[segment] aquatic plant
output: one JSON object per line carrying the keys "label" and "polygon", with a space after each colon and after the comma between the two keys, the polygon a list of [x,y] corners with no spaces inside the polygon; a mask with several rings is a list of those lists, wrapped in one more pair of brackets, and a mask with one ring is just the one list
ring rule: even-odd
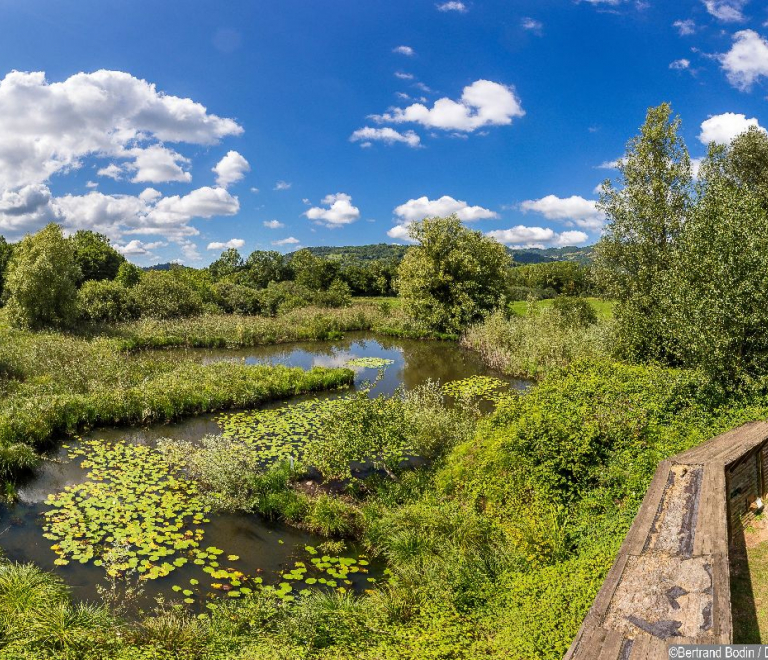
{"label": "aquatic plant", "polygon": [[499,379],[487,376],[477,375],[463,379],[446,382],[442,387],[442,392],[455,398],[476,398],[493,401],[497,401],[499,397],[509,393],[509,383]]}
{"label": "aquatic plant", "polygon": [[394,363],[394,360],[385,358],[367,357],[359,357],[348,360],[344,365],[350,367],[383,369]]}

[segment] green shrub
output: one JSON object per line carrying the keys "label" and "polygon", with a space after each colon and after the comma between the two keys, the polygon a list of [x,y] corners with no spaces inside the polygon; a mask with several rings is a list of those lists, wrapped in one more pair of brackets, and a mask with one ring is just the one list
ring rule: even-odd
{"label": "green shrub", "polygon": [[568,327],[585,327],[596,324],[598,319],[597,314],[593,306],[586,299],[569,296],[560,296],[554,299],[552,307],[559,316],[562,324]]}
{"label": "green shrub", "polygon": [[232,314],[252,315],[261,313],[261,298],[258,292],[253,288],[237,284],[226,282],[218,282],[213,288],[216,303],[222,311]]}
{"label": "green shrub", "polygon": [[203,305],[203,301],[199,292],[189,284],[176,277],[171,271],[149,271],[143,275],[141,280],[132,290],[135,303],[142,317],[148,317],[160,319],[170,319],[194,316],[201,313]]}
{"label": "green shrub", "polygon": [[79,313],[83,320],[104,323],[115,323],[129,320],[135,316],[135,307],[134,300],[129,290],[117,281],[101,280],[90,280],[85,282],[79,291],[77,304]]}

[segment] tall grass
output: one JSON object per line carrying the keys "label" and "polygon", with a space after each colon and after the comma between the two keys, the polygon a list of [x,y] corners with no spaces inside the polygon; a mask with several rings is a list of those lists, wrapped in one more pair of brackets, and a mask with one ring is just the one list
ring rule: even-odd
{"label": "tall grass", "polygon": [[501,312],[494,312],[480,324],[470,327],[461,338],[461,345],[478,352],[486,364],[510,376],[539,379],[555,369],[565,366],[578,359],[602,357],[611,353],[612,323],[604,319],[593,325],[583,326],[567,324],[553,308],[531,309],[525,316],[514,315],[508,318]]}

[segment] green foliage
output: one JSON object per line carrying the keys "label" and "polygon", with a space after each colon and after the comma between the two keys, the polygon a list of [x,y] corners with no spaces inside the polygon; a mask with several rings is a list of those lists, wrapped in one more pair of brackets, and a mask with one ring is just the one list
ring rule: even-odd
{"label": "green foliage", "polygon": [[745,132],[734,138],[727,150],[727,157],[725,161],[725,172],[734,182],[738,187],[747,189],[760,200],[761,205],[768,211],[768,135],[756,126],[750,126]]}
{"label": "green foliage", "polygon": [[132,288],[140,281],[142,273],[141,269],[137,266],[127,261],[123,261],[118,269],[115,281],[127,288]]}
{"label": "green foliage", "polygon": [[588,293],[591,283],[589,269],[575,262],[562,261],[527,265],[516,267],[511,270],[509,280],[511,287],[525,287],[531,290],[551,290],[558,294],[573,296]]}
{"label": "green foliage", "polygon": [[593,306],[586,299],[568,296],[559,296],[553,302],[552,309],[556,312],[560,319],[561,323],[567,327],[585,327],[596,324],[598,320],[597,313]]}
{"label": "green foliage", "polygon": [[261,298],[258,292],[252,288],[245,286],[228,282],[219,282],[213,287],[216,304],[225,312],[231,314],[236,314],[251,315],[258,314],[261,310]]}
{"label": "green foliage", "polygon": [[143,275],[141,280],[133,289],[134,299],[141,315],[159,319],[169,319],[193,316],[201,313],[203,302],[200,292],[193,286],[173,271],[148,271]]}
{"label": "green foliage", "polygon": [[80,315],[84,320],[102,323],[115,323],[125,321],[135,317],[135,303],[130,291],[118,281],[98,280],[90,280],[85,282],[78,292],[77,306]]}
{"label": "green foliage", "polygon": [[691,204],[691,172],[688,152],[679,133],[680,119],[672,119],[671,107],[665,103],[649,110],[639,135],[629,141],[625,157],[618,164],[619,178],[615,186],[609,181],[604,182],[598,206],[606,214],[608,221],[603,235],[597,247],[596,262],[598,278],[609,294],[617,300],[616,311],[618,350],[621,355],[634,359],[666,360],[675,353],[674,338],[670,336],[667,314],[670,270],[674,259],[674,244],[684,227]]}
{"label": "green foliage", "polygon": [[221,253],[220,257],[209,265],[209,270],[214,279],[219,280],[233,275],[244,268],[244,263],[242,258],[237,249],[233,248],[229,248]]}
{"label": "green foliage", "polygon": [[243,274],[243,279],[250,285],[260,289],[268,286],[270,282],[279,282],[287,279],[288,273],[284,257],[279,252],[273,251],[255,251],[250,254],[245,263],[245,270]]}
{"label": "green foliage", "polygon": [[561,314],[551,307],[541,307],[529,303],[527,313],[523,316],[514,315],[508,318],[501,312],[492,313],[480,324],[470,327],[461,338],[461,345],[479,352],[486,364],[510,376],[530,378],[540,378],[556,368],[564,366],[580,358],[598,357],[610,354],[613,344],[613,327],[609,320],[590,325],[566,322]]}
{"label": "green foliage", "polygon": [[763,206],[760,197],[748,188],[737,186],[710,168],[698,203],[691,214],[677,246],[677,257],[671,280],[670,306],[671,330],[678,339],[680,361],[685,365],[702,367],[713,377],[725,383],[735,383],[746,376],[768,373],[768,338],[765,333],[768,322],[768,206]]}
{"label": "green foliage", "polygon": [[397,286],[406,312],[430,329],[442,332],[459,332],[467,325],[501,304],[511,260],[503,246],[494,240],[463,227],[457,216],[446,218],[430,218],[411,225],[409,231],[411,238],[419,243],[408,251],[399,268]]}
{"label": "green foliage", "polygon": [[44,327],[64,327],[72,322],[76,313],[76,283],[80,277],[80,272],[74,257],[71,243],[65,239],[59,226],[50,224],[36,234],[26,236],[15,249],[7,270],[4,295],[6,299],[6,314],[11,323],[17,327],[36,329]]}
{"label": "green foliage", "polygon": [[88,230],[78,230],[70,239],[74,252],[75,261],[80,270],[80,276],[77,283],[79,285],[90,280],[113,280],[117,276],[120,266],[125,262],[125,258],[110,245],[110,240],[104,235]]}
{"label": "green foliage", "polygon": [[340,278],[335,278],[326,291],[317,293],[313,297],[313,302],[320,306],[337,308],[350,306],[351,300],[351,291],[349,285]]}
{"label": "green foliage", "polygon": [[338,264],[334,261],[318,258],[307,249],[303,249],[291,254],[288,264],[296,283],[313,291],[327,290],[337,276]]}
{"label": "green foliage", "polygon": [[2,305],[3,298],[3,294],[5,283],[7,267],[13,252],[13,245],[8,243],[7,242],[4,237],[0,236],[0,305]]}

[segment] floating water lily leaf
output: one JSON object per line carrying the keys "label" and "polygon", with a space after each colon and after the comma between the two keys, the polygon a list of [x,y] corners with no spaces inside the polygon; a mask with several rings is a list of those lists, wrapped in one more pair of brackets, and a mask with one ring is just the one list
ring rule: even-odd
{"label": "floating water lily leaf", "polygon": [[476,375],[468,378],[447,382],[442,387],[443,393],[456,398],[475,398],[487,400],[494,402],[510,396],[509,384],[502,380],[493,377]]}
{"label": "floating water lily leaf", "polygon": [[363,368],[369,368],[382,369],[394,363],[394,360],[385,358],[367,357],[352,358],[346,362],[345,366]]}

